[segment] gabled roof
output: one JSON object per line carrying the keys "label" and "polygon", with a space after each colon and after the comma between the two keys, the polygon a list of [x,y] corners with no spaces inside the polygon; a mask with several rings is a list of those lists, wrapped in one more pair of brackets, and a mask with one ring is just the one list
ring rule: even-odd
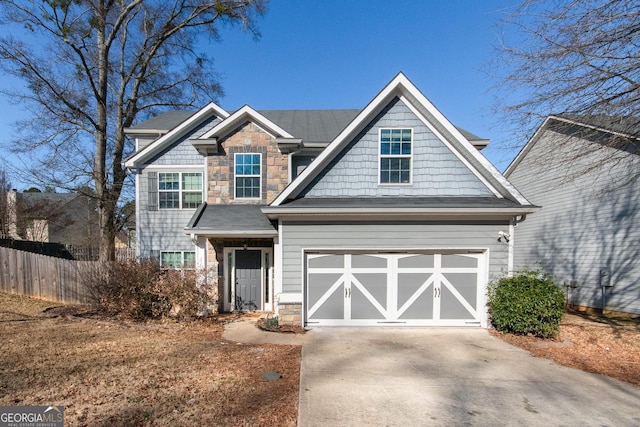
{"label": "gabled roof", "polygon": [[235,130],[247,121],[251,121],[270,133],[275,137],[290,138],[294,138],[294,136],[266,117],[248,105],[246,105],[233,113],[224,120],[197,139],[203,139],[222,138]]}
{"label": "gabled roof", "polygon": [[401,99],[440,140],[447,144],[453,153],[499,198],[509,198],[523,205],[529,205],[529,203],[470,142],[417,88],[403,73],[399,73],[336,137],[331,143],[274,201],[270,206],[279,206],[290,200],[295,199],[349,143],[366,126],[374,119],[376,115],[396,97]]}
{"label": "gabled roof", "polygon": [[[173,129],[131,156],[124,162],[125,168],[135,168],[141,162],[150,158],[167,147],[192,130],[196,126],[213,117],[219,117],[223,120],[230,115],[224,110],[212,102],[199,110],[192,114]],[[137,128],[138,133],[143,133],[141,128]],[[173,119],[178,119],[174,115]]]}
{"label": "gabled roof", "polygon": [[628,140],[638,140],[638,135],[640,132],[640,124],[637,118],[631,117],[626,118],[622,117],[601,116],[583,116],[562,114],[556,115],[549,115],[523,147],[514,159],[505,170],[504,174],[507,178],[515,169],[538,141],[542,135],[554,122],[568,125],[579,126],[588,130]]}

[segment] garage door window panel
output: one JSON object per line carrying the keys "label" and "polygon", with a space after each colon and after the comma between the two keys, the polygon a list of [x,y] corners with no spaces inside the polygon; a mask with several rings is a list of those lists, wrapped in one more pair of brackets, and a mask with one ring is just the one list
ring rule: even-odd
{"label": "garage door window panel", "polygon": [[434,254],[419,254],[417,255],[403,256],[398,259],[398,268],[434,268]]}
{"label": "garage door window panel", "polygon": [[478,264],[477,258],[469,256],[445,254],[441,256],[441,264],[442,268],[477,268]]}
{"label": "garage door window panel", "polygon": [[344,255],[311,255],[308,261],[309,268],[344,268]]}
{"label": "garage door window panel", "polygon": [[371,268],[376,268],[387,269],[387,259],[383,257],[379,256],[371,255],[355,255],[355,254],[351,256],[351,264],[352,268],[364,268],[362,269]]}

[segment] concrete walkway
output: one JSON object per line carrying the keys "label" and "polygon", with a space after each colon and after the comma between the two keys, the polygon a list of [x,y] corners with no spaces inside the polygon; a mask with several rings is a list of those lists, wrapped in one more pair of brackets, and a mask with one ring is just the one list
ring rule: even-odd
{"label": "concrete walkway", "polygon": [[640,426],[640,388],[614,379],[559,366],[548,360],[532,357],[526,352],[494,338],[484,329],[316,328],[304,336],[261,332],[251,322],[228,325],[225,338],[244,342],[294,344],[303,345],[298,425],[302,427],[313,426],[486,426],[509,425],[538,426]]}

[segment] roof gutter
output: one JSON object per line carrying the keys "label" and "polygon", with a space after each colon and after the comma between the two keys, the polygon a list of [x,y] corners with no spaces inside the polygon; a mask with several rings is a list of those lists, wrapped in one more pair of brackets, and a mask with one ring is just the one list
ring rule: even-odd
{"label": "roof gutter", "polygon": [[212,238],[270,238],[278,236],[278,230],[240,230],[222,231],[217,229],[197,228],[185,228],[184,233],[188,235],[193,239],[197,236]]}
{"label": "roof gutter", "polygon": [[276,219],[283,216],[308,217],[330,216],[351,217],[360,219],[373,217],[382,218],[388,218],[401,216],[422,218],[431,217],[453,216],[458,218],[465,217],[476,217],[480,215],[495,217],[502,217],[517,216],[522,218],[519,222],[523,222],[527,214],[537,212],[541,207],[530,206],[503,208],[471,208],[467,207],[453,208],[427,208],[407,207],[403,208],[375,207],[354,207],[350,208],[338,207],[265,207],[260,210],[270,219]]}

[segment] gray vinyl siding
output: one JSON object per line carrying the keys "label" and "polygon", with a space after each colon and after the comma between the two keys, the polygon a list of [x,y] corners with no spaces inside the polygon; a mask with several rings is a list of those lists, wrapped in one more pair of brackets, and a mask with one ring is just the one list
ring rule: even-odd
{"label": "gray vinyl siding", "polygon": [[391,249],[444,248],[488,248],[490,257],[489,273],[490,278],[506,270],[508,259],[508,244],[497,242],[498,231],[508,231],[508,221],[501,223],[474,224],[466,223],[449,224],[435,223],[393,222],[378,223],[372,222],[359,224],[355,223],[326,223],[282,222],[283,262],[282,278],[284,293],[301,293],[304,280],[302,273],[303,258],[302,249],[373,249],[382,251]]}
{"label": "gray vinyl siding", "polygon": [[[561,286],[567,281],[578,281],[578,287],[569,293],[569,303],[602,309],[604,301],[599,277],[601,268],[610,268],[613,287],[606,295],[606,309],[640,314],[640,222],[640,194],[633,185],[621,187],[617,180],[626,178],[640,170],[639,156],[618,152],[583,141],[572,140],[573,144],[567,147],[568,153],[558,152],[557,133],[547,130],[521,162],[511,172],[508,178],[531,203],[543,206],[540,211],[530,216],[517,226],[514,266],[535,268],[540,266],[553,275]],[[621,161],[614,164],[608,162],[601,171],[584,172],[586,165],[603,164],[603,159],[612,155],[622,154]],[[570,158],[576,151],[591,151],[592,147],[597,149],[577,162],[563,163],[559,159]],[[554,146],[554,156],[548,156]]]}
{"label": "gray vinyl siding", "polygon": [[[183,230],[197,209],[164,209],[148,210],[148,170],[143,170],[139,178],[140,187],[137,200],[138,218],[139,223],[137,228],[139,251],[139,256],[145,258],[159,256],[159,251],[194,251],[195,247],[190,238]],[[182,172],[186,170],[178,169],[162,169],[162,172]],[[190,172],[197,169],[189,169]],[[199,171],[203,172],[204,168]]]}
{"label": "gray vinyl siding", "polygon": [[[389,196],[491,196],[491,192],[450,150],[403,102],[396,98],[361,134],[345,147],[345,149],[305,191],[305,197],[364,197]],[[413,128],[412,185],[379,185],[379,128]]]}
{"label": "gray vinyl siding", "polygon": [[175,164],[186,165],[200,165],[204,164],[204,159],[188,140],[197,138],[212,128],[221,121],[216,117],[204,122],[166,149],[147,162],[147,165],[171,165]]}
{"label": "gray vinyl siding", "polygon": [[[161,152],[153,158],[140,170],[137,206],[139,223],[137,224],[138,252],[140,257],[158,257],[161,251],[195,251],[195,246],[183,230],[197,209],[149,209],[148,171],[165,172],[188,172],[195,171],[205,173],[205,158],[192,145],[188,140],[200,136],[220,122],[219,117],[207,120]],[[162,166],[162,169],[154,169],[153,166]],[[192,166],[187,169],[181,168],[181,166]],[[203,200],[206,200],[206,195],[203,191]],[[157,192],[157,188],[151,190]]]}

